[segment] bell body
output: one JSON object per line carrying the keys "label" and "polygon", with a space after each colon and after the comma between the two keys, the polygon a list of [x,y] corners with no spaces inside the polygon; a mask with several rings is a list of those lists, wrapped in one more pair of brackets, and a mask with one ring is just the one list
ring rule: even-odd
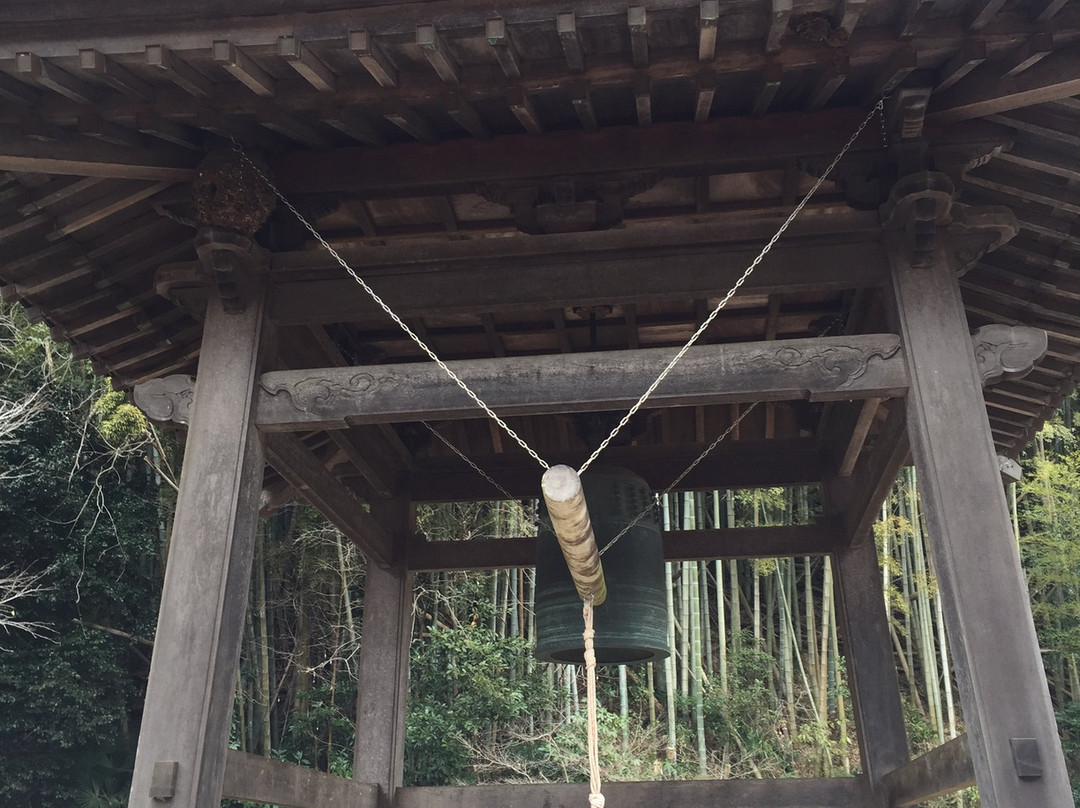
{"label": "bell body", "polygon": [[[652,493],[644,480],[626,469],[598,466],[587,471],[581,479],[598,547],[602,548],[640,513],[648,508],[648,514],[601,557],[607,588],[607,600],[594,610],[595,647],[598,664],[631,664],[667,658],[667,622],[662,533]],[[582,605],[547,514],[542,505],[536,565],[536,657],[547,662],[582,664],[584,651]]]}

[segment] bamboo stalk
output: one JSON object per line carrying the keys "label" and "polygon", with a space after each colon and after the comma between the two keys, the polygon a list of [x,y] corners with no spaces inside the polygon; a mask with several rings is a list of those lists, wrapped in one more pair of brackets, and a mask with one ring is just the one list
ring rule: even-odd
{"label": "bamboo stalk", "polygon": [[557,465],[547,469],[542,478],[541,487],[553,528],[579,595],[583,601],[591,597],[594,606],[601,606],[606,599],[607,592],[601,562],[586,503],[580,477],[574,469],[564,465]]}

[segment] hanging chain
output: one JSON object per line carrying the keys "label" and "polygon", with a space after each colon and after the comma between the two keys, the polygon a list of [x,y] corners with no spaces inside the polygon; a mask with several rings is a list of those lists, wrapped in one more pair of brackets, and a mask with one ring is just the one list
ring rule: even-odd
{"label": "hanging chain", "polygon": [[546,470],[550,466],[485,402],[415,333],[340,255],[332,246],[283,194],[246,154],[240,144],[233,138],[233,149],[238,152],[242,159],[262,180],[276,196],[349,275],[354,279],[369,296],[442,371],[460,388],[524,450]]}
{"label": "hanging chain", "polygon": [[445,436],[426,421],[420,422],[437,438],[457,455],[462,460],[474,470],[495,488],[504,495],[504,499],[511,500],[516,499],[508,491],[450,441]]}
{"label": "hanging chain", "polygon": [[730,300],[762,261],[830,175],[840,161],[851,148],[870,122],[884,108],[882,98],[866,116],[842,148],[787,218],[687,342],[676,354],[655,380],[617,424],[610,433],[578,470],[579,474],[583,474],[622,430],[721,312]]}
{"label": "hanging chain", "polygon": [[[724,441],[755,408],[759,402],[754,402],[735,419],[722,434],[718,437],[670,483],[664,491],[656,495],[657,499],[661,499],[677,487],[681,481],[709,455],[718,445]],[[601,556],[621,539],[653,510],[654,505],[644,509],[598,552]]]}

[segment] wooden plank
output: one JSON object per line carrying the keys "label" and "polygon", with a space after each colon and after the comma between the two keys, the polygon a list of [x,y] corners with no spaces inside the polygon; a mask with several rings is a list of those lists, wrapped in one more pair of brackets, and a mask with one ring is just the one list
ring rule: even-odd
{"label": "wooden plank", "polygon": [[952,793],[975,785],[975,777],[966,735],[961,735],[932,750],[887,774],[884,779],[889,792],[889,804],[895,808],[918,805],[936,797]]}
{"label": "wooden plank", "polygon": [[207,308],[199,371],[203,380],[191,413],[171,540],[129,803],[134,808],[149,808],[161,802],[151,797],[151,785],[158,762],[173,761],[179,763],[170,804],[178,806],[217,805],[221,795],[229,728],[233,711],[237,670],[257,524],[264,465],[262,442],[251,424],[251,402],[264,343],[262,302],[257,288],[250,291],[248,306],[241,313],[227,314],[215,296]]}
{"label": "wooden plank", "polygon": [[[862,109],[844,107],[809,113],[777,113],[760,118],[731,118],[703,123],[675,122],[647,127],[607,127],[583,137],[580,132],[551,132],[542,140],[523,135],[504,135],[480,144],[465,138],[446,142],[434,150],[407,143],[375,153],[357,146],[317,153],[301,153],[280,156],[271,166],[283,194],[347,191],[370,195],[408,193],[418,195],[437,188],[473,192],[475,183],[547,176],[585,175],[653,169],[684,176],[782,166],[789,159],[802,159],[815,155],[834,156],[866,114]],[[866,135],[856,143],[853,153],[880,148],[880,136]],[[968,136],[960,128],[947,133],[951,141]],[[943,139],[945,132],[928,132],[934,140]],[[800,133],[798,140],[790,137],[792,130]]]}
{"label": "wooden plank", "polygon": [[882,401],[880,398],[871,398],[863,401],[859,416],[853,429],[837,474],[841,477],[846,477],[852,474],[863,447],[877,411]]}
{"label": "wooden plank", "polygon": [[971,73],[944,93],[932,95],[926,119],[929,124],[950,123],[1009,111],[1075,95],[1080,93],[1080,47],[1070,46],[1053,52],[1033,67],[1016,76],[1004,78],[986,65]]}
{"label": "wooden plank", "polygon": [[[944,248],[931,253],[926,266],[912,267],[904,233],[889,233],[894,295],[912,377],[907,413],[913,455],[918,469],[929,533],[937,538],[930,546],[945,609],[946,622],[980,797],[987,808],[1023,805],[1068,806],[1072,796],[1030,610],[1028,594],[1002,486],[994,444],[985,415],[981,379],[976,366],[957,279]],[[1012,740],[1035,739],[1041,759],[1040,777],[1020,777]]]}
{"label": "wooden plank", "polygon": [[148,149],[135,149],[87,139],[83,139],[52,143],[41,143],[0,133],[0,171],[101,177],[125,179],[188,181],[193,177],[193,167],[199,158],[190,151],[161,146]]}
{"label": "wooden plank", "polygon": [[146,185],[139,184],[135,187],[125,186],[114,191],[89,204],[57,218],[57,232],[68,235],[93,225],[113,215],[129,208],[154,196],[175,184],[171,179]]}
{"label": "wooden plank", "polygon": [[[869,793],[863,777],[840,777],[836,778],[638,782],[605,783],[603,791],[610,804],[630,808],[714,808],[718,805],[733,806],[740,808],[828,808],[869,805]],[[394,808],[538,808],[587,804],[588,784],[502,784],[496,785],[453,787],[406,787],[397,790]]]}
{"label": "wooden plank", "polygon": [[316,770],[230,749],[226,756],[222,798],[276,805],[282,808],[378,808],[378,785],[331,775]]}
{"label": "wooden plank", "polygon": [[[687,352],[678,367],[647,403],[646,407],[677,406],[739,401],[808,399],[818,401],[903,396],[907,387],[901,344],[897,336],[886,334],[720,345],[697,345]],[[289,431],[343,427],[349,424],[483,417],[482,411],[432,363],[269,372],[262,377],[257,423],[264,430]],[[633,403],[675,352],[667,349],[640,349],[636,351],[608,352],[452,361],[446,364],[491,407],[506,415],[622,409]]]}
{"label": "wooden plank", "polygon": [[[358,780],[377,784],[380,792],[379,806],[397,806],[396,793],[403,777],[406,706],[408,691],[409,652],[413,609],[413,574],[400,566],[389,569],[370,566],[365,575],[362,632],[357,674],[358,696],[352,777]],[[407,523],[401,527],[410,533],[411,524]]]}
{"label": "wooden plank", "polygon": [[[819,482],[831,471],[816,439],[780,439],[769,441],[741,441],[733,437],[719,446],[679,484],[684,490],[709,490],[777,485],[811,485]],[[409,484],[410,496],[417,502],[463,502],[501,498],[503,494],[456,457],[416,458]],[[669,444],[661,446],[611,447],[604,452],[604,461],[627,468],[640,476],[655,490],[663,490],[699,456],[706,446],[699,444]],[[539,496],[540,466],[523,454],[475,455],[471,458],[503,488],[515,497],[530,498]],[[549,463],[564,463],[576,468],[586,459],[587,451],[560,450],[544,452]]]}
{"label": "wooden plank", "polygon": [[319,459],[296,436],[288,434],[265,435],[267,460],[292,487],[301,492],[333,524],[362,551],[369,560],[380,566],[390,565],[394,556],[393,538],[363,507],[350,491],[327,470]]}
{"label": "wooden plank", "polygon": [[963,46],[937,73],[937,83],[933,91],[940,94],[958,82],[974,69],[986,60],[987,51],[985,41],[980,39],[975,39],[966,41]]}
{"label": "wooden plank", "polygon": [[857,545],[841,550],[834,558],[833,566],[837,606],[837,628],[843,640],[844,656],[847,664],[862,770],[876,796],[882,797],[887,791],[883,779],[886,773],[908,762],[909,756],[904,714],[883,591],[881,570],[874,541],[869,536]]}
{"label": "wooden plank", "polygon": [[[424,246],[380,247],[362,252],[341,250],[347,261],[370,282],[384,300],[404,317],[438,312],[467,314],[647,301],[661,299],[706,297],[731,286],[760,248],[701,241],[718,235],[705,226],[694,228],[673,227],[670,233],[597,233],[445,243],[440,254]],[[742,287],[748,292],[764,294],[776,292],[821,291],[877,287],[883,276],[883,257],[877,243],[833,244],[794,238],[781,242]],[[279,323],[380,322],[384,317],[363,290],[320,253],[279,254],[273,261],[272,319]],[[648,246],[651,239],[679,237],[686,239],[682,247]],[[590,251],[618,244],[620,234],[628,240],[613,256]],[[205,277],[188,272],[189,284],[205,283]],[[179,286],[185,275],[178,266],[171,282]],[[433,273],[427,259],[442,257]],[[509,261],[516,267],[512,276],[503,271]],[[659,261],[668,267],[665,273],[655,272]],[[580,246],[580,252],[563,252],[563,248]],[[311,271],[325,266],[325,275]]]}
{"label": "wooden plank", "polygon": [[1002,76],[1006,78],[1015,76],[1028,69],[1051,53],[1053,49],[1053,36],[1047,32],[1040,32],[1035,34],[1026,42],[1021,45],[1000,67]]}
{"label": "wooden plank", "polygon": [[[838,520],[827,518],[812,525],[732,528],[665,532],[663,536],[664,558],[668,561],[769,558],[828,554],[838,550],[841,541]],[[536,559],[536,539],[531,537],[496,539],[441,541],[434,542],[417,539],[409,544],[408,567],[413,573],[450,570],[475,570],[532,567]]]}

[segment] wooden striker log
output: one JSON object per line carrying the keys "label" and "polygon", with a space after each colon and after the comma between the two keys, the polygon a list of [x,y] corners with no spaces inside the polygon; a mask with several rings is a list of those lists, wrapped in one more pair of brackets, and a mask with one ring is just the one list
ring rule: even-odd
{"label": "wooden striker log", "polygon": [[557,465],[547,469],[542,478],[542,490],[552,525],[579,595],[585,600],[591,595],[594,607],[602,604],[606,598],[607,591],[600,559],[579,475],[574,469],[564,465]]}

